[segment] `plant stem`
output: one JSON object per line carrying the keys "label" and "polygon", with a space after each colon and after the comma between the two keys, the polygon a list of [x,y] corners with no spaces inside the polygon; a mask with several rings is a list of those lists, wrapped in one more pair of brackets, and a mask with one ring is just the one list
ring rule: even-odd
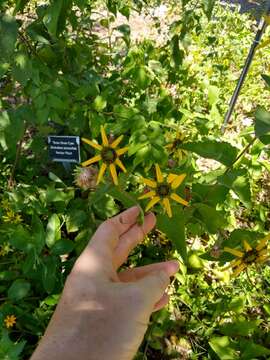
{"label": "plant stem", "polygon": [[254,143],[257,139],[255,136],[240,153],[230,166],[227,168],[224,174],[224,175],[228,173],[238,161],[249,149]]}
{"label": "plant stem", "polygon": [[26,126],[25,126],[22,137],[21,138],[17,145],[15,161],[14,162],[10,176],[8,182],[8,188],[13,188],[15,184],[14,176],[15,176],[16,167],[17,167],[21,152],[23,141],[26,130]]}

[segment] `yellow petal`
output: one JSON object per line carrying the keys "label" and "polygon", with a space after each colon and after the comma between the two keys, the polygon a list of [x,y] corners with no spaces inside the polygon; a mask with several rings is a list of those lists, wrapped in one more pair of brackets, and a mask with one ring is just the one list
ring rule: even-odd
{"label": "yellow petal", "polygon": [[171,184],[172,189],[175,189],[179,187],[185,178],[186,176],[186,174],[180,174],[182,175],[178,175],[176,179],[173,180],[172,185]]}
{"label": "yellow petal", "polygon": [[242,263],[242,259],[237,259],[239,260],[233,260],[229,265],[224,268],[223,269],[223,270],[227,270],[231,268],[237,267]]}
{"label": "yellow petal", "polygon": [[256,259],[256,263],[263,263],[269,260],[269,256],[262,256]]}
{"label": "yellow petal", "polygon": [[157,187],[157,183],[154,181],[149,179],[143,178],[142,179],[143,183],[152,188],[156,188]]}
{"label": "yellow petal", "polygon": [[116,169],[114,164],[110,164],[109,166],[111,175],[114,183],[116,185],[118,185],[118,181]]}
{"label": "yellow petal", "polygon": [[181,204],[187,206],[188,204],[188,202],[180,197],[180,196],[175,193],[172,193],[170,196],[172,199]]}
{"label": "yellow petal", "polygon": [[156,172],[156,174],[157,182],[162,183],[163,181],[163,177],[162,173],[158,164],[155,164]]}
{"label": "yellow petal", "polygon": [[252,249],[252,248],[249,243],[245,240],[244,239],[243,244],[244,248],[246,252],[253,250]]}
{"label": "yellow petal", "polygon": [[160,201],[160,197],[157,196],[151,199],[151,200],[146,207],[145,211],[147,211],[153,207],[156,203]]}
{"label": "yellow petal", "polygon": [[120,156],[127,152],[128,151],[128,147],[126,147],[116,150],[116,154],[119,156]]}
{"label": "yellow petal", "polygon": [[147,192],[148,193],[142,195],[138,198],[139,200],[148,198],[152,197],[156,195],[156,192],[154,191],[151,191]]}
{"label": "yellow petal", "polygon": [[102,179],[107,167],[108,166],[104,163],[101,164],[103,165],[101,165],[97,179],[97,184],[99,184]]}
{"label": "yellow petal", "polygon": [[81,139],[81,140],[86,143],[93,147],[94,148],[101,151],[102,150],[102,146],[88,139],[84,138]]}
{"label": "yellow petal", "polygon": [[261,240],[260,241],[258,245],[256,246],[256,250],[260,251],[261,249],[265,247],[270,239],[270,234],[268,235],[264,238]]}
{"label": "yellow petal", "polygon": [[169,184],[173,182],[178,176],[179,175],[170,173],[167,178],[167,183]]}
{"label": "yellow petal", "polygon": [[101,160],[101,156],[99,155],[96,156],[82,163],[81,165],[84,167],[99,161]]}
{"label": "yellow petal", "polygon": [[101,133],[102,141],[103,146],[109,146],[109,144],[107,136],[103,126],[101,126],[101,131],[100,129]]}
{"label": "yellow petal", "polygon": [[115,161],[115,164],[118,165],[123,172],[127,172],[127,171],[120,159],[117,158]]}
{"label": "yellow petal", "polygon": [[120,143],[122,140],[124,136],[123,135],[119,136],[116,140],[114,140],[110,146],[111,146],[111,148],[115,149]]}
{"label": "yellow petal", "polygon": [[237,267],[233,272],[232,277],[235,277],[239,275],[242,271],[246,269],[247,265],[244,263],[243,263]]}
{"label": "yellow petal", "polygon": [[171,219],[172,215],[172,212],[169,199],[168,198],[164,198],[163,200],[163,204],[167,213],[168,217],[170,217]]}
{"label": "yellow petal", "polygon": [[242,258],[244,255],[244,253],[238,250],[227,247],[224,247],[224,251],[229,253],[235,256]]}
{"label": "yellow petal", "polygon": [[262,250],[258,252],[258,256],[261,257],[259,256],[264,256],[268,254],[269,253],[268,249],[262,249]]}

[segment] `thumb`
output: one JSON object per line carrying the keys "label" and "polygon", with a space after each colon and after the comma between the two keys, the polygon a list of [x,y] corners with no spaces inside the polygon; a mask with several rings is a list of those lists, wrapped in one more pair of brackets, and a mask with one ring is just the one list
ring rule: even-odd
{"label": "thumb", "polygon": [[164,270],[156,271],[151,273],[138,281],[137,280],[137,284],[142,292],[145,305],[146,306],[153,310],[156,304],[163,296],[166,289],[170,283],[170,278],[173,274]]}

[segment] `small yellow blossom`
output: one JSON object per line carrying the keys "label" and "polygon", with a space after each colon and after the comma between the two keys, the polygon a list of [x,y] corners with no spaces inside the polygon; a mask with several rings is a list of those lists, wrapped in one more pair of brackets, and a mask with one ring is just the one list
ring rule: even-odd
{"label": "small yellow blossom", "polygon": [[4,256],[8,254],[8,253],[13,251],[9,244],[7,243],[3,243],[0,247],[0,256]]}
{"label": "small yellow blossom", "polygon": [[145,211],[147,211],[153,207],[153,206],[159,202],[161,202],[162,206],[166,211],[168,216],[172,218],[172,212],[170,204],[170,199],[171,199],[183,205],[187,206],[188,202],[180,197],[175,191],[181,184],[186,176],[186,174],[181,174],[179,175],[170,173],[166,178],[162,173],[158,164],[155,165],[156,171],[156,181],[148,179],[143,178],[143,183],[153,189],[138,198],[141,199],[152,198],[146,207]]}
{"label": "small yellow blossom", "polygon": [[9,210],[10,209],[10,205],[8,200],[6,199],[2,199],[1,204],[1,208],[5,210]]}
{"label": "small yellow blossom", "polygon": [[95,156],[92,158],[82,163],[82,166],[88,166],[99,161],[103,161],[102,162],[97,179],[97,184],[99,184],[102,179],[107,168],[108,167],[110,171],[111,176],[115,185],[118,185],[118,179],[116,169],[116,164],[123,172],[127,172],[123,164],[119,158],[123,154],[128,151],[128,147],[121,148],[119,149],[117,148],[123,138],[123,135],[120,136],[110,144],[108,139],[103,126],[101,126],[102,146],[91,140],[84,138],[81,140],[94,148],[100,152],[100,154]]}
{"label": "small yellow blossom", "polygon": [[183,144],[186,138],[184,134],[178,130],[176,133],[169,133],[167,136],[169,142],[165,147],[168,151],[168,153],[172,155],[172,157],[180,162],[185,158],[187,157],[188,152],[185,150],[181,148],[181,144]]}
{"label": "small yellow blossom", "polygon": [[23,220],[20,214],[15,213],[13,210],[9,209],[10,210],[7,210],[5,215],[2,218],[4,222],[9,223],[18,224],[22,222]]}
{"label": "small yellow blossom", "polygon": [[263,263],[269,259],[269,252],[267,248],[268,242],[270,239],[270,234],[264,238],[260,241],[254,249],[245,239],[243,242],[244,251],[242,251],[228,247],[224,247],[224,251],[229,253],[237,257],[237,259],[233,260],[229,266],[225,269],[232,268],[233,272],[232,276],[235,277],[237,276],[249,266],[259,263]]}
{"label": "small yellow blossom", "polygon": [[5,319],[4,320],[4,321],[6,328],[10,328],[14,326],[16,323],[16,316],[14,315],[7,315]]}

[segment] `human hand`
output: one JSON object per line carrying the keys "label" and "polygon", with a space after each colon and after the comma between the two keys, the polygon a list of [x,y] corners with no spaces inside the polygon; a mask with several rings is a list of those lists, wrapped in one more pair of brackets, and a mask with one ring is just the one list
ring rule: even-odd
{"label": "human hand", "polygon": [[118,268],[126,261],[130,252],[156,224],[155,216],[151,213],[146,216],[143,226],[137,224],[139,208],[133,207],[101,224],[85,249],[76,262],[66,282],[62,296],[44,336],[40,344],[33,355],[32,360],[59,359],[72,360],[76,359],[85,360],[130,360],[134,357],[146,331],[151,313],[165,306],[168,301],[168,296],[165,291],[170,282],[170,277],[178,271],[178,261],[170,261],[117,272]]}

